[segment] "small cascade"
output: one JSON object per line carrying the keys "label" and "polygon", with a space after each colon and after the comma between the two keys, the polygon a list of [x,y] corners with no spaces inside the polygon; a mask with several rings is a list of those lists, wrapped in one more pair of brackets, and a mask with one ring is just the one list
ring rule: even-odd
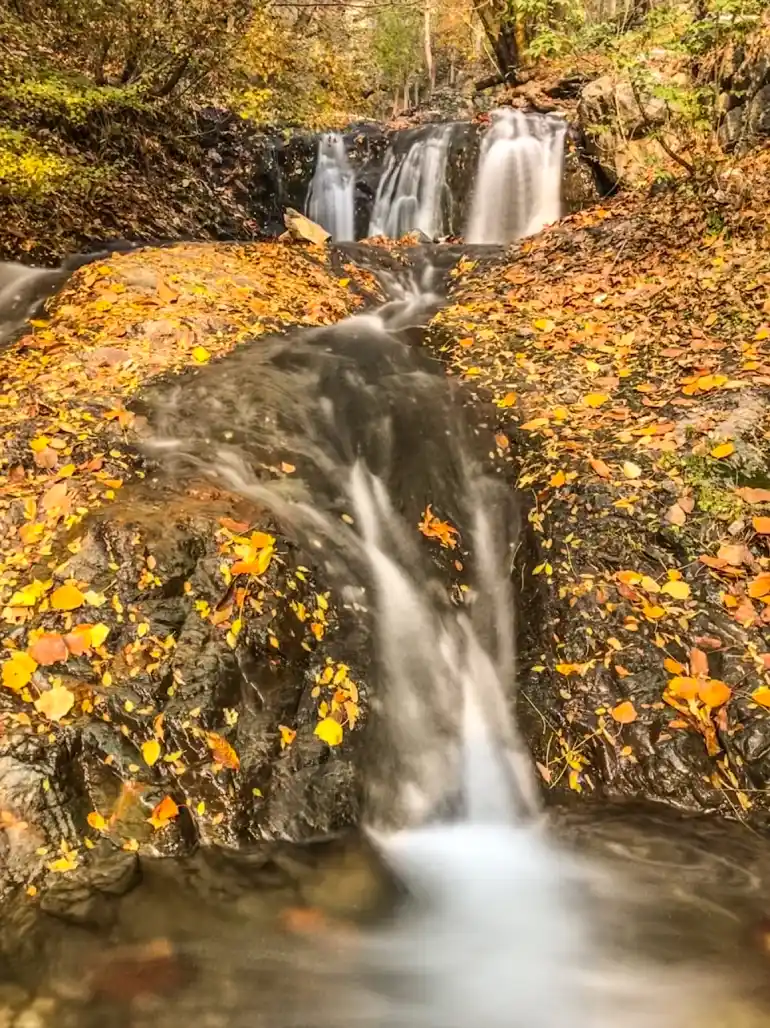
{"label": "small cascade", "polygon": [[562,118],[531,115],[512,109],[493,111],[491,124],[483,139],[466,237],[468,242],[482,244],[506,244],[516,239],[535,234],[561,217],[561,183],[566,125]]}
{"label": "small cascade", "polygon": [[368,233],[370,237],[379,236],[399,238],[411,231],[418,230],[432,240],[444,234],[443,202],[446,185],[446,167],[454,126],[447,124],[414,131],[394,140],[388,150],[382,175],[378,187]]}
{"label": "small cascade", "polygon": [[309,217],[328,231],[334,241],[351,241],[355,239],[354,216],[355,175],[349,162],[343,137],[337,133],[325,133],[319,143],[316,167],[309,191],[306,208]]}

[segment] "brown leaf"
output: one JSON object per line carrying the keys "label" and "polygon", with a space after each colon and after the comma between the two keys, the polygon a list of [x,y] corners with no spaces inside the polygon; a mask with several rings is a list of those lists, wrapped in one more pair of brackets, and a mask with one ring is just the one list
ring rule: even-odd
{"label": "brown leaf", "polygon": [[68,494],[68,485],[66,481],[60,481],[51,486],[44,494],[41,500],[41,506],[43,510],[48,511],[55,509],[63,510],[69,507]]}
{"label": "brown leaf", "polygon": [[756,504],[770,502],[770,489],[743,487],[745,488],[737,488],[735,491],[738,496],[746,502],[750,504]]}
{"label": "brown leaf", "polygon": [[679,503],[674,503],[668,510],[666,514],[666,520],[670,523],[679,526],[686,524],[686,513]]}
{"label": "brown leaf", "polygon": [[751,555],[745,544],[722,544],[719,548],[717,555],[718,559],[723,560],[728,564],[736,567],[745,564],[751,563]]}
{"label": "brown leaf", "polygon": [[714,636],[703,635],[695,638],[696,645],[706,651],[715,651],[722,648],[722,640]]}

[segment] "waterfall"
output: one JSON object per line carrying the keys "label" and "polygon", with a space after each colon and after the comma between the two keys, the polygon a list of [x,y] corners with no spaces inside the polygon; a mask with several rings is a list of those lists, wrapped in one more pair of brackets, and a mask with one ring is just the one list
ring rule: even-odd
{"label": "waterfall", "polygon": [[355,176],[347,156],[344,139],[339,133],[325,133],[319,141],[315,172],[309,190],[306,208],[309,217],[328,231],[334,241],[351,241],[355,238],[354,215]]}
{"label": "waterfall", "polygon": [[[324,1028],[560,1028],[573,1023],[581,1028],[666,1028],[677,1023],[679,1000],[690,1011],[692,996],[661,967],[648,968],[637,953],[628,964],[596,927],[599,901],[590,898],[597,876],[556,844],[544,829],[531,763],[510,711],[515,659],[511,566],[516,524],[511,491],[497,476],[484,474],[460,397],[407,333],[420,330],[441,304],[430,264],[421,277],[399,281],[380,275],[389,303],[337,325],[242,347],[204,369],[188,383],[174,383],[154,407],[152,448],[172,470],[199,474],[273,512],[281,526],[314,553],[340,604],[363,624],[373,647],[364,761],[365,816],[370,839],[403,890],[402,899],[384,920],[349,939],[328,934],[309,973],[324,985],[324,1001],[299,1023]],[[461,543],[467,594],[453,602],[417,532],[417,518],[426,498],[451,516]],[[297,465],[291,481],[273,480],[263,470],[284,453]]]}
{"label": "waterfall", "polygon": [[378,187],[368,232],[369,237],[381,236],[399,238],[411,231],[418,230],[432,240],[444,235],[444,222],[442,205],[446,183],[447,156],[452,138],[453,125],[446,124],[412,132],[407,136],[405,149],[402,140],[394,140],[388,150],[382,175]]}
{"label": "waterfall", "polygon": [[493,112],[491,125],[483,138],[466,238],[469,243],[505,244],[519,238],[537,233],[561,217],[561,181],[566,124],[562,118],[525,114],[512,108]]}

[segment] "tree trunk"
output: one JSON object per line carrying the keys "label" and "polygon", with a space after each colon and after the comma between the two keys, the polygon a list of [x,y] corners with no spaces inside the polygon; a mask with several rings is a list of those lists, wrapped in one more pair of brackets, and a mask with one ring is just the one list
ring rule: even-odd
{"label": "tree trunk", "polygon": [[431,0],[425,0],[423,16],[424,48],[426,70],[431,92],[435,89],[435,66],[432,45],[431,12]]}
{"label": "tree trunk", "polygon": [[496,10],[500,5],[493,0],[473,0],[476,13],[483,27],[493,51],[497,67],[503,80],[512,84],[517,81],[517,69],[519,65],[519,51],[516,37],[515,26],[510,20],[505,9]]}

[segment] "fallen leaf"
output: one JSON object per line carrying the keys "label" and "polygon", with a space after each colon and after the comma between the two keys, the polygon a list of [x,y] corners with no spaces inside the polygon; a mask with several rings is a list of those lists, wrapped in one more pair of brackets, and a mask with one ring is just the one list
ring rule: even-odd
{"label": "fallen leaf", "polygon": [[684,600],[689,598],[691,590],[688,584],[683,581],[667,581],[661,588],[661,592],[666,594],[675,599]]}
{"label": "fallen leaf", "polygon": [[687,515],[679,503],[674,503],[668,510],[666,514],[666,520],[670,523],[679,526],[683,526],[686,522]]}
{"label": "fallen leaf", "polygon": [[171,797],[167,795],[156,805],[152,811],[151,815],[147,820],[156,830],[161,829],[167,825],[169,821],[177,817],[179,813],[179,808],[175,801]]}
{"label": "fallen leaf", "polygon": [[760,686],[752,692],[751,696],[754,701],[762,706],[770,708],[770,687],[766,686]]}
{"label": "fallen leaf", "polygon": [[735,567],[741,566],[742,564],[751,562],[751,556],[745,544],[723,544],[719,547],[717,558],[724,561],[728,564]]}
{"label": "fallen leaf", "polygon": [[57,633],[43,633],[29,649],[28,653],[38,664],[46,666],[67,660],[69,653],[63,637]]}
{"label": "fallen leaf", "polygon": [[2,666],[2,679],[3,685],[15,692],[19,691],[30,682],[33,675],[37,668],[37,663],[29,654],[19,651],[14,651]]}
{"label": "fallen leaf", "polygon": [[77,609],[82,606],[85,601],[84,596],[76,586],[68,584],[55,589],[51,597],[51,605],[55,610],[64,611],[71,611]]}
{"label": "fallen leaf", "polygon": [[770,594],[770,572],[763,572],[750,582],[747,589],[749,597],[754,598],[761,598]]}
{"label": "fallen leaf", "polygon": [[98,831],[105,831],[108,827],[108,822],[101,814],[95,811],[91,811],[87,816],[87,822],[89,826]]}
{"label": "fallen leaf", "polygon": [[710,451],[712,457],[719,459],[730,455],[735,452],[735,447],[733,443],[728,441],[718,445]]}
{"label": "fallen leaf", "polygon": [[729,700],[732,694],[732,689],[725,683],[719,680],[712,679],[708,679],[704,682],[701,682],[698,689],[698,695],[702,702],[706,705],[713,708],[721,706]]}
{"label": "fallen leaf", "polygon": [[735,492],[741,499],[750,504],[756,504],[770,502],[770,489],[744,487],[742,488],[736,488]]}
{"label": "fallen leaf", "polygon": [[754,517],[752,520],[752,524],[755,531],[759,534],[770,534],[770,517]]}
{"label": "fallen leaf", "polygon": [[696,676],[708,676],[709,669],[707,653],[697,647],[693,647],[690,651],[689,658],[690,669],[692,674]]}
{"label": "fallen leaf", "polygon": [[211,356],[210,352],[204,346],[196,346],[192,352],[193,359],[198,363],[205,363],[210,360]]}
{"label": "fallen leaf", "polygon": [[634,463],[629,461],[625,461],[622,467],[623,474],[628,479],[636,479],[640,477],[642,473],[642,469]]}
{"label": "fallen leaf", "polygon": [[589,463],[591,467],[597,475],[603,478],[608,479],[612,477],[612,473],[610,468],[603,460],[597,459],[590,459]]}
{"label": "fallen leaf", "polygon": [[620,724],[628,724],[636,720],[638,715],[636,709],[631,701],[623,701],[612,709],[610,713],[613,719]]}
{"label": "fallen leaf", "polygon": [[297,735],[296,730],[284,725],[279,725],[280,740],[282,749],[292,744]]}
{"label": "fallen leaf", "polygon": [[142,756],[145,762],[149,766],[153,766],[160,757],[161,749],[160,743],[155,739],[151,739],[144,742],[141,747]]}
{"label": "fallen leaf", "polygon": [[343,730],[341,724],[332,717],[326,717],[317,724],[313,733],[330,746],[338,746],[343,740]]}
{"label": "fallen leaf", "polygon": [[561,469],[552,475],[549,481],[549,487],[558,488],[565,484],[566,480],[565,474]]}
{"label": "fallen leaf", "polygon": [[229,742],[220,735],[209,731],[206,735],[206,741],[209,748],[216,763],[224,767],[237,771],[240,767],[240,760],[236,752]]}
{"label": "fallen leaf", "polygon": [[40,502],[41,508],[48,512],[55,509],[62,509],[67,502],[68,496],[68,486],[66,481],[61,481],[50,487],[44,494]]}
{"label": "fallen leaf", "polygon": [[695,699],[698,694],[699,683],[697,678],[686,676],[676,676],[669,680],[667,686],[667,690],[675,696],[685,699]]}
{"label": "fallen leaf", "polygon": [[685,673],[687,669],[678,661],[668,657],[664,661],[664,668],[672,674],[675,675],[681,675]]}
{"label": "fallen leaf", "polygon": [[601,406],[609,400],[609,395],[602,393],[590,393],[583,396],[582,401],[584,405],[593,408],[597,408]]}
{"label": "fallen leaf", "polygon": [[75,701],[74,694],[64,686],[53,686],[34,701],[35,709],[52,721],[57,722],[71,710]]}

